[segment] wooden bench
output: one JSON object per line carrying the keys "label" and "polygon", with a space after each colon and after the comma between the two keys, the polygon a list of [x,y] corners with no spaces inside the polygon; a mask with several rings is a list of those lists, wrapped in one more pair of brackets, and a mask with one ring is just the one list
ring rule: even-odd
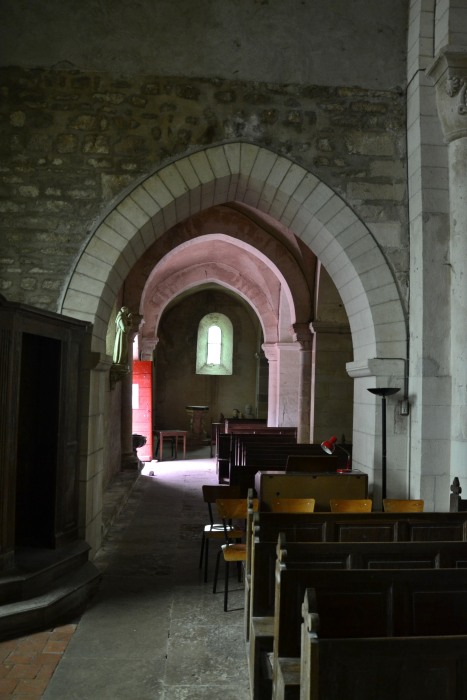
{"label": "wooden bench", "polygon": [[[422,542],[467,542],[467,513],[431,513],[427,512],[404,514],[375,512],[366,514],[350,513],[343,514],[326,512],[317,512],[305,514],[275,513],[262,511],[260,502],[260,511],[255,513],[250,508],[247,523],[247,554],[245,598],[246,596],[245,615],[248,611],[252,561],[254,557],[254,550],[258,542],[270,542],[275,547],[281,533],[287,542]],[[249,494],[250,501],[254,494],[252,489]]]}
{"label": "wooden bench", "polygon": [[[316,463],[317,467],[316,471],[324,471],[335,472],[337,468],[343,468],[344,464],[337,455],[326,455],[322,450],[313,452],[313,446],[305,444],[284,443],[265,446],[262,452],[258,452],[253,459],[247,455],[244,464],[232,464],[230,468],[230,482],[236,485],[240,484],[243,489],[253,488],[258,473],[265,471],[274,471],[282,473],[288,472],[287,465],[290,457],[301,456]],[[311,467],[306,471],[312,471]]]}
{"label": "wooden bench", "polygon": [[[303,622],[301,632],[300,676],[300,700],[375,700],[391,700],[405,698],[413,700],[454,700],[465,697],[467,685],[467,636],[465,626],[454,634],[444,624],[441,634],[422,634],[415,636],[358,636],[353,631],[345,630],[344,635],[325,635],[322,624],[325,613],[317,599],[314,589],[306,589],[302,609]],[[443,610],[448,592],[443,591],[439,597]],[[430,601],[436,604],[432,592]],[[278,697],[283,691],[278,687]],[[456,609],[458,601],[452,606]]]}
{"label": "wooden bench", "polygon": [[247,424],[240,426],[234,424],[232,427],[225,428],[225,432],[220,432],[218,436],[218,442],[217,471],[219,482],[222,480],[230,480],[231,465],[235,463],[240,449],[238,445],[240,438],[256,437],[263,436],[263,440],[268,441],[269,437],[272,443],[277,442],[285,442],[296,441],[297,428],[291,427],[270,427],[262,425],[251,424]]}
{"label": "wooden bench", "polygon": [[264,655],[272,650],[274,634],[275,576],[277,561],[291,568],[324,569],[392,569],[467,568],[467,545],[462,542],[402,542],[380,543],[357,542],[353,543],[286,543],[280,536],[277,545],[272,542],[259,542],[255,544],[252,564],[250,589],[249,652],[250,683],[253,690],[253,698],[269,698],[271,691],[271,680],[262,676],[262,662]]}
{"label": "wooden bench", "polygon": [[[467,569],[411,570],[406,569],[372,570],[319,570],[292,568],[278,562],[276,569],[276,585],[273,653],[271,658],[273,679],[273,700],[291,700],[300,696],[300,667],[302,607],[306,589],[312,589],[307,598],[317,601],[312,606],[313,613],[319,616],[319,639],[410,637],[440,638],[445,635],[460,635],[467,638]],[[358,659],[357,665],[361,676],[372,663],[372,655]],[[434,695],[402,696],[396,693],[395,698],[412,697],[425,699]],[[373,697],[381,700],[380,688],[373,687]],[[316,667],[310,671],[310,678],[315,679]],[[349,699],[347,692],[339,697]],[[340,659],[335,656],[336,669]],[[446,694],[442,693],[436,697],[446,698]],[[330,700],[327,693],[324,700]],[[464,653],[467,648],[464,641]]]}
{"label": "wooden bench", "polygon": [[261,511],[253,515],[252,531],[258,541],[277,541],[279,534],[283,532],[288,542],[297,541],[336,542],[375,541],[380,542],[403,541],[467,541],[467,513],[434,512],[406,513],[393,513],[373,512],[368,514],[319,512],[300,514],[274,513]]}

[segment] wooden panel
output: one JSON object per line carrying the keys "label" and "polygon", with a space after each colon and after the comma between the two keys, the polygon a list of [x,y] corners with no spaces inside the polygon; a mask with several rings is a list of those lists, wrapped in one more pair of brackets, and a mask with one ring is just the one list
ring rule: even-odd
{"label": "wooden panel", "polygon": [[[467,636],[448,638],[444,637],[368,639],[336,640],[318,640],[313,643],[311,657],[306,662],[307,669],[314,668],[314,674],[304,671],[302,685],[303,698],[318,700],[392,700],[456,700],[467,697]],[[310,688],[310,680],[315,687]]]}
{"label": "wooden panel", "polygon": [[283,497],[310,497],[315,498],[315,511],[330,511],[329,498],[368,498],[368,475],[356,471],[349,474],[340,474],[332,473],[322,474],[302,473],[298,474],[279,472],[267,472],[258,472],[255,481],[255,487],[260,503],[260,510],[269,510],[272,499]]}

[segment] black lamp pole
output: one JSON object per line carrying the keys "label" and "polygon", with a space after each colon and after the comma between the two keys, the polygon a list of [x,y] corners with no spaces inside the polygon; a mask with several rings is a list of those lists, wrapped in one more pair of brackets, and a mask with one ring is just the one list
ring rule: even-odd
{"label": "black lamp pole", "polygon": [[399,388],[385,387],[380,388],[372,388],[368,389],[369,392],[376,395],[381,396],[382,400],[382,499],[386,499],[386,474],[387,470],[386,455],[386,397],[396,393],[400,390]]}

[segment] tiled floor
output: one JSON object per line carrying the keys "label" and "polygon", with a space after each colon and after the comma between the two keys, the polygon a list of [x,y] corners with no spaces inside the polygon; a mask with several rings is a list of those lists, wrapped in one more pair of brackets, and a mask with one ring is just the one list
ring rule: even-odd
{"label": "tiled floor", "polygon": [[[0,700],[35,698],[53,700],[249,700],[248,674],[245,642],[243,636],[243,589],[238,583],[229,594],[229,613],[223,613],[222,585],[218,595],[212,594],[212,575],[215,557],[211,554],[209,583],[203,583],[203,572],[198,569],[200,539],[207,512],[201,493],[202,483],[217,483],[214,459],[192,459],[147,464],[118,515],[109,526],[106,539],[95,561],[102,574],[102,581],[97,595],[81,618],[63,627],[0,644]],[[110,497],[122,504],[121,495],[113,493]]]}
{"label": "tiled floor", "polygon": [[77,625],[73,623],[10,641],[0,642],[0,700],[27,698],[41,698],[75,630]]}

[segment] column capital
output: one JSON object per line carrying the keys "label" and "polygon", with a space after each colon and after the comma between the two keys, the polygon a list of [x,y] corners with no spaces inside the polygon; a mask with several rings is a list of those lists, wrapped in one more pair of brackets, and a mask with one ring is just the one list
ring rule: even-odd
{"label": "column capital", "polygon": [[261,347],[268,362],[277,361],[278,357],[279,351],[277,343],[264,343]]}
{"label": "column capital", "polygon": [[294,340],[300,344],[302,350],[310,350],[313,339],[313,335],[310,329],[310,323],[293,323],[293,336]]}
{"label": "column capital", "polygon": [[141,360],[151,361],[153,358],[153,353],[159,341],[159,338],[149,338],[143,336],[141,339],[140,354]]}
{"label": "column capital", "polygon": [[466,47],[449,46],[442,49],[431,65],[426,70],[427,75],[435,84],[438,111],[445,139],[450,142],[467,136],[467,51]]}

